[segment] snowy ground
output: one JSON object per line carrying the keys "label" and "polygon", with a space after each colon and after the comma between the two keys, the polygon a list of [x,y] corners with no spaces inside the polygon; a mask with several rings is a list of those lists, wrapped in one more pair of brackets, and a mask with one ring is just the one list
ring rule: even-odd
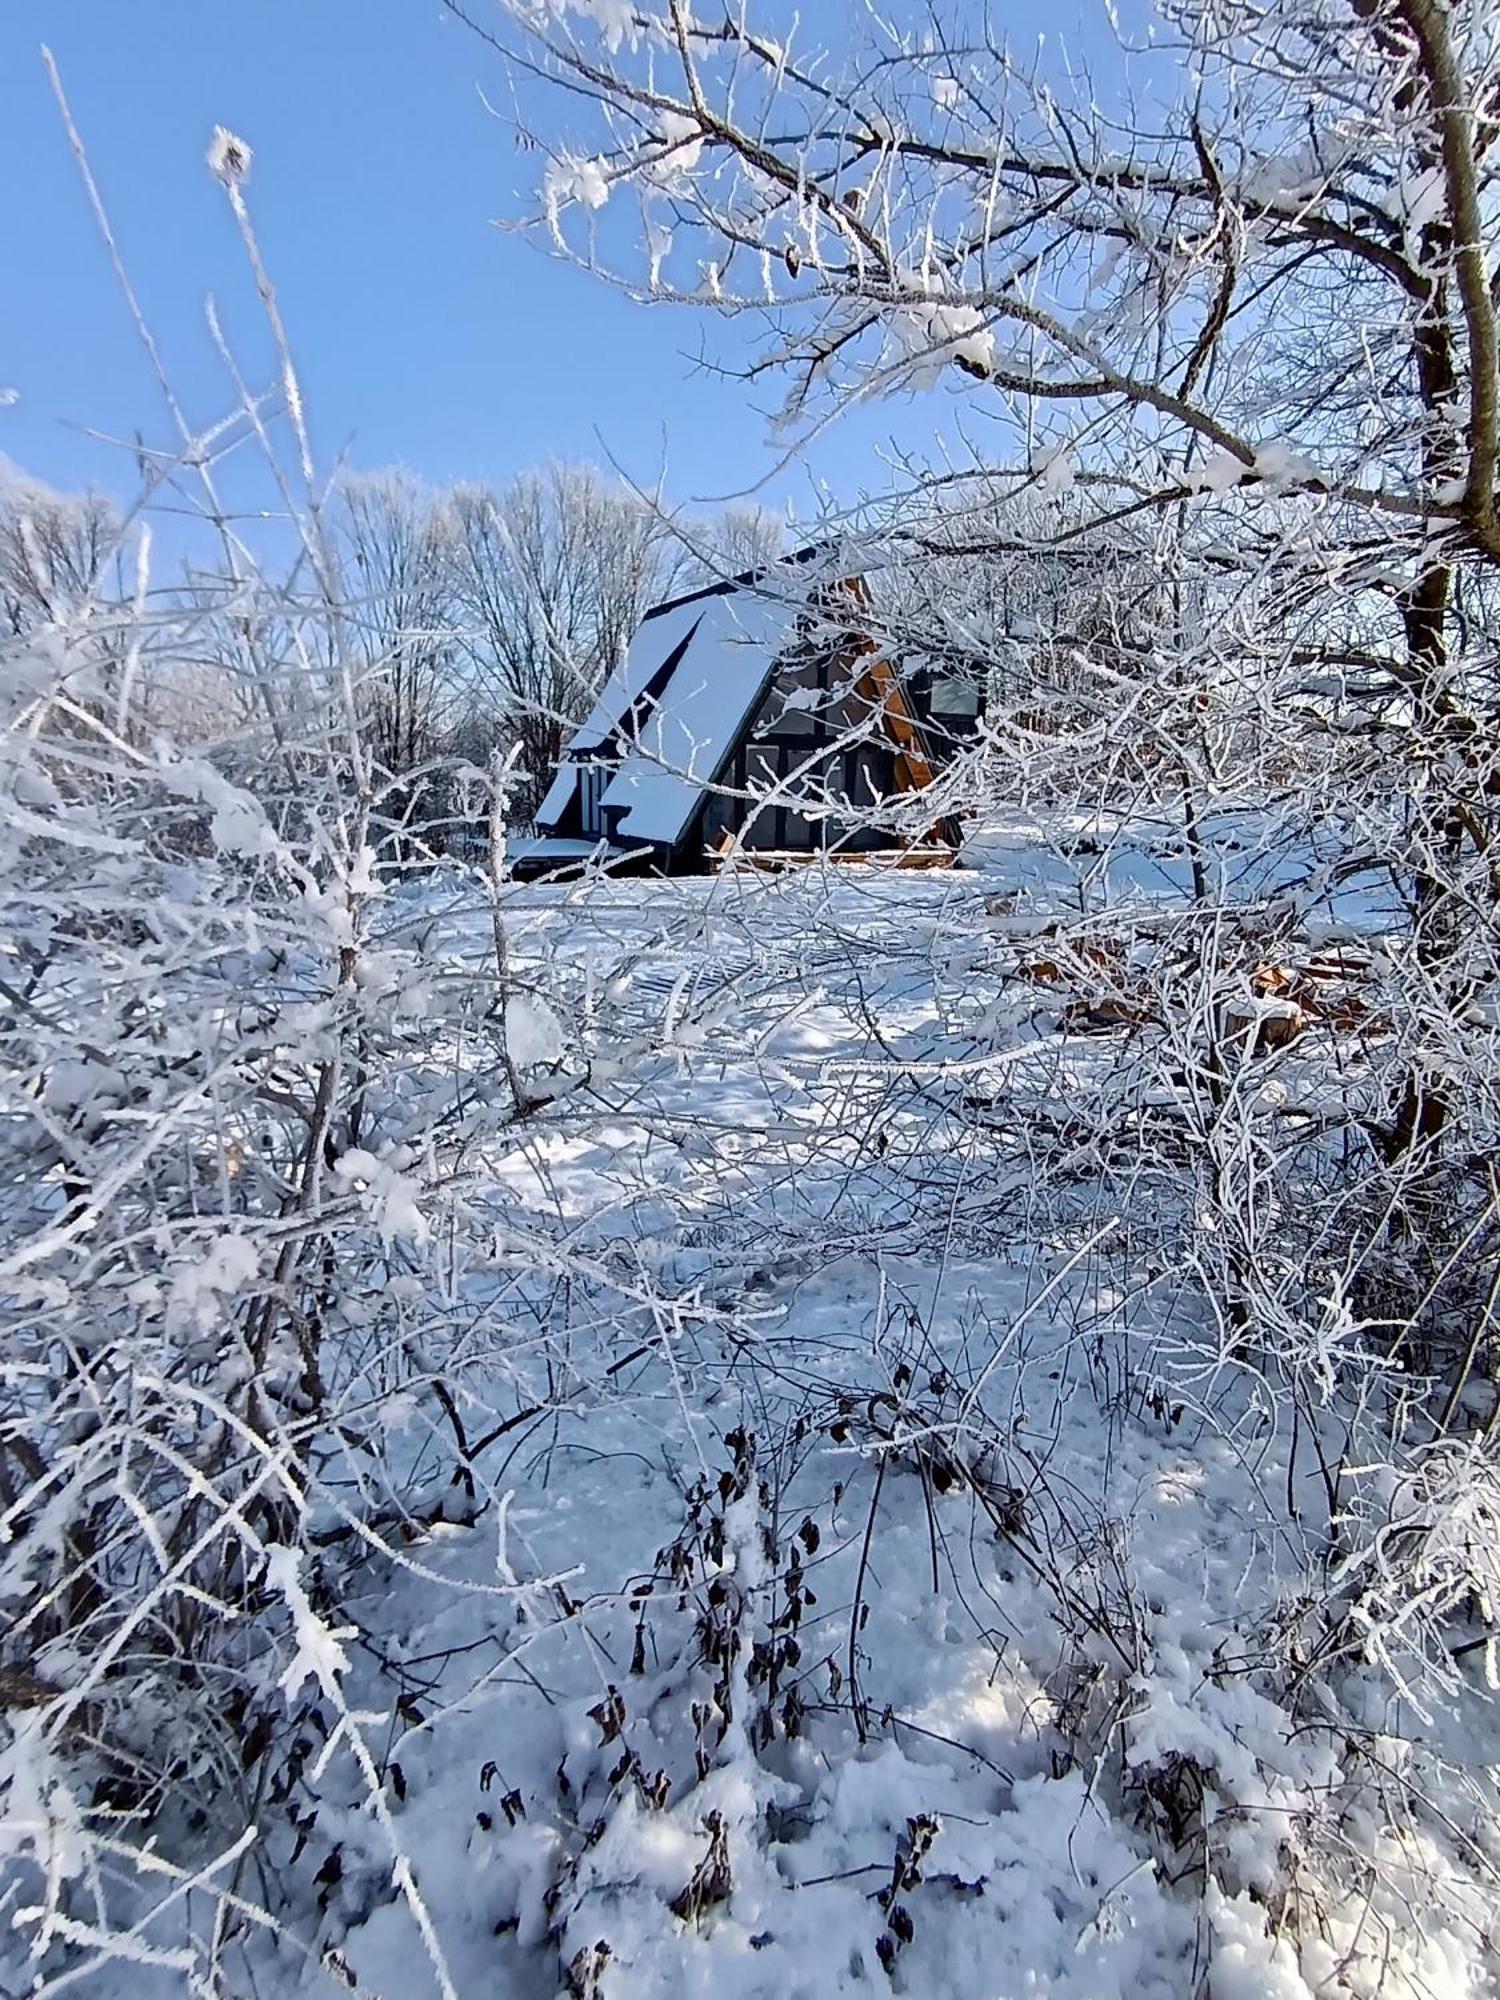
{"label": "snowy ground", "polygon": [[[1494,1713],[1476,1652],[1459,1691],[1420,1717],[1370,1670],[1292,1690],[1270,1664],[1315,1559],[1286,1501],[1314,1476],[1245,1376],[1202,1367],[1203,1317],[1183,1287],[1121,1255],[1112,1217],[1088,1204],[1042,1234],[998,1102],[1017,1063],[1120,1064],[1122,1038],[1052,1039],[1017,1007],[1008,895],[1039,911],[1097,864],[1030,845],[1013,827],[964,871],[736,877],[517,890],[511,948],[532,998],[513,1003],[514,1054],[543,1079],[558,1049],[594,1048],[593,1080],[465,1164],[464,1199],[493,1219],[495,1261],[450,1298],[453,1343],[468,1357],[460,1415],[475,1452],[473,1496],[442,1477],[347,1610],[343,1690],[383,1779],[388,1823],[370,1813],[356,1758],[289,1701],[288,1739],[305,1734],[293,1830],[276,1815],[237,1886],[252,1903],[287,1894],[309,1955],[253,1938],[232,1992],[601,1998],[939,1993],[979,2000],[1479,1994],[1491,1991]],[[423,1396],[386,1413],[389,1449],[420,1477],[451,1417]],[[1138,843],[1106,898],[1140,907],[1181,895],[1180,872]],[[180,1974],[135,1965],[86,1975],[81,1991],[181,1991]],[[454,971],[489,947],[480,931],[452,937]],[[425,889],[423,920],[442,923],[442,890]],[[141,1943],[174,1942],[165,1919]]]}

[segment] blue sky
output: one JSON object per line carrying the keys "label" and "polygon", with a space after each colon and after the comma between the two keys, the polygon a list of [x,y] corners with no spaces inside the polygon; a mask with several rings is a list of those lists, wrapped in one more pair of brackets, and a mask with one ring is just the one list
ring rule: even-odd
{"label": "blue sky", "polygon": [[[37,51],[51,45],[139,291],[194,422],[215,418],[228,398],[203,319],[204,296],[213,293],[253,375],[265,356],[258,320],[221,194],[202,164],[211,128],[225,123],[254,146],[253,208],[293,336],[323,461],[345,448],[364,467],[400,462],[433,479],[501,477],[550,456],[612,458],[643,482],[663,468],[678,501],[753,487],[776,464],[777,450],[742,388],[699,370],[699,355],[733,363],[739,336],[709,315],[639,307],[491,225],[518,212],[539,168],[480,98],[505,94],[498,58],[427,0],[6,0],[0,6],[0,392],[0,453],[58,486],[133,487],[130,457],[84,433],[166,440],[157,396],[98,240]],[[930,434],[943,412],[930,401],[920,415],[898,404],[858,413],[759,496],[811,511],[813,478],[844,500],[885,483],[879,452],[890,431]],[[1006,28],[1023,37],[1039,19],[1079,18],[1074,0],[1003,0]]]}

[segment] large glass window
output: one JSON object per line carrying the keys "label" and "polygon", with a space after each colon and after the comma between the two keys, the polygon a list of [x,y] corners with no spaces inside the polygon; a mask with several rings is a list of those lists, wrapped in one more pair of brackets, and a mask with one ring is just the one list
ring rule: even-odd
{"label": "large glass window", "polygon": [[966,678],[945,675],[934,676],[930,684],[928,711],[935,718],[958,720],[975,720],[980,713],[980,695],[977,686]]}

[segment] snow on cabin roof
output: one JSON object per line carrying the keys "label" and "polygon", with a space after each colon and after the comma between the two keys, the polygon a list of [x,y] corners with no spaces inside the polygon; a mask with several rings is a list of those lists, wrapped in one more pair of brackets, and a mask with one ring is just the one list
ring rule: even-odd
{"label": "snow on cabin roof", "polygon": [[540,827],[550,827],[556,823],[571,801],[577,781],[577,768],[566,760],[559,763],[548,789],[534,816],[536,824]]}
{"label": "snow on cabin roof", "polygon": [[767,567],[708,584],[648,609],[630,644],[625,659],[610,675],[592,710],[568,740],[568,752],[586,754],[603,746],[644,693],[651,680],[685,638],[689,637],[710,607],[731,596],[744,599],[776,593],[779,587],[806,599],[818,579],[797,572],[826,568],[836,552],[831,546],[813,544],[775,561]]}
{"label": "snow on cabin roof", "polygon": [[631,640],[624,659],[607,680],[591,711],[568,741],[568,751],[574,754],[599,749],[624,719],[633,703],[640,699],[652,677],[681,642],[693,632],[711,599],[707,592],[649,612]]}
{"label": "snow on cabin roof", "polygon": [[[602,797],[602,806],[620,811],[615,830],[619,838],[668,846],[675,845],[759,702],[794,633],[803,603],[742,590],[692,600],[688,648],[658,699],[639,722]],[[674,624],[671,637],[662,632],[653,648],[658,664],[679,641]]]}

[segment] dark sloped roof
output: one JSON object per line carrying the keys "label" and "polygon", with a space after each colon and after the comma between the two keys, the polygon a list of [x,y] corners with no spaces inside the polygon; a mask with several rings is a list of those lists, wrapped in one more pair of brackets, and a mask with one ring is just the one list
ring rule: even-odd
{"label": "dark sloped roof", "polygon": [[770,562],[662,601],[644,613],[643,622],[666,615],[692,603],[756,587],[771,578],[779,571],[795,566],[810,564],[821,558],[833,558],[840,553],[839,545],[831,541],[810,544]]}

